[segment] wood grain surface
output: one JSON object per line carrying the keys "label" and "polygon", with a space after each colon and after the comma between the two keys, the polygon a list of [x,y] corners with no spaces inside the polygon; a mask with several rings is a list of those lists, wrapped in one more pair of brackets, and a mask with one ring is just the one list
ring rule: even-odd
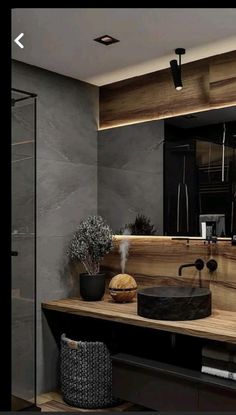
{"label": "wood grain surface", "polygon": [[[201,272],[201,278],[204,285],[209,287],[212,291],[213,307],[236,312],[236,246],[232,246],[230,240],[221,240],[214,244],[210,244],[200,239],[180,240],[172,240],[171,237],[150,237],[126,236],[130,242],[129,253],[125,271],[135,278],[139,286],[162,285],[181,285],[188,284],[199,285],[199,273],[194,267],[190,268],[183,268],[181,277],[178,276],[178,269],[181,264],[190,263],[194,263],[197,258],[202,258],[206,264],[209,259],[214,259],[218,262],[218,267],[216,271],[211,273],[206,266]],[[119,244],[123,236],[116,236],[114,239],[114,250],[104,258],[103,266],[110,277],[120,273],[120,263]]]}
{"label": "wood grain surface", "polygon": [[230,342],[236,344],[236,313],[223,310],[214,309],[211,316],[203,319],[188,321],[168,321],[147,319],[137,315],[137,303],[136,299],[129,303],[120,304],[112,301],[108,295],[102,301],[92,302],[87,302],[77,298],[70,298],[52,301],[47,301],[42,304],[43,308],[82,316],[86,316],[128,324],[177,333],[221,341]]}
{"label": "wood grain surface", "polygon": [[58,391],[55,391],[46,393],[37,396],[36,401],[37,399],[37,404],[41,409],[42,412],[86,412],[91,413],[102,412],[119,412],[137,410],[143,410],[143,407],[133,404],[129,402],[124,402],[121,404],[113,407],[100,409],[87,409],[71,406],[65,403],[60,392]]}
{"label": "wood grain surface", "polygon": [[[146,286],[169,285],[199,285],[199,275],[195,268],[183,268],[182,277],[178,277],[178,267],[184,263],[192,263],[198,258],[202,258],[205,262],[212,257],[218,261],[218,268],[213,274],[205,267],[201,273],[202,285],[210,287],[212,292],[213,312],[211,316],[203,319],[190,321],[163,321],[147,319],[137,315],[137,307],[136,298],[130,303],[123,304],[115,303],[107,293],[103,301],[95,302],[87,302],[77,298],[73,298],[51,301],[45,301],[41,307],[82,316],[87,316],[129,324],[211,339],[236,343],[236,247],[231,245],[230,240],[222,240],[214,244],[210,244],[200,239],[180,240],[173,240],[169,237],[149,237],[125,236],[130,241],[129,252],[125,272],[134,276],[139,288]],[[114,250],[103,260],[103,267],[107,272],[107,288],[112,277],[120,272],[120,264],[119,245],[123,236],[114,236]]]}
{"label": "wood grain surface", "polygon": [[158,71],[110,84],[100,87],[100,129],[165,118],[217,108],[234,105],[236,105],[236,51],[230,52],[211,57],[182,65],[182,77],[184,88],[180,91],[176,91],[173,85],[170,68]]}

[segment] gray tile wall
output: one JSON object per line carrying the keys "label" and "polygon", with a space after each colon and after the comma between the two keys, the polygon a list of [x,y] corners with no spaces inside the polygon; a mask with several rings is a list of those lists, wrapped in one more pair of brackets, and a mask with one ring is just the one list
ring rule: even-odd
{"label": "gray tile wall", "polygon": [[13,395],[18,396],[24,399],[31,399],[34,394],[35,383],[34,378],[34,299],[34,267],[35,263],[34,252],[34,158],[34,106],[31,98],[12,107],[12,201],[12,250],[18,251],[18,256],[12,258],[12,339],[12,391]]}
{"label": "gray tile wall", "polygon": [[[66,266],[65,248],[72,233],[79,221],[91,214],[99,213],[107,219],[115,232],[126,223],[133,220],[138,212],[150,217],[158,230],[158,234],[162,234],[163,174],[162,140],[164,136],[163,122],[157,121],[117,128],[99,132],[98,147],[97,152],[98,97],[98,88],[88,84],[28,65],[13,61],[12,87],[38,93],[37,116],[37,322],[37,378],[38,394],[56,388],[57,347],[51,332],[41,311],[41,302],[48,299],[61,298],[78,293],[78,285],[69,275]],[[26,185],[30,183],[31,158],[18,163],[13,185],[16,190],[14,206],[14,219],[15,245],[22,254],[15,258],[15,265],[13,270],[14,288],[20,288],[22,298],[32,298],[32,243],[30,239],[31,225],[29,210],[25,209],[31,197]],[[24,365],[25,356],[23,352],[26,335],[32,334],[32,322],[29,317],[21,320],[24,330],[19,329],[21,319],[14,322],[19,344],[19,349],[14,349],[18,362],[14,368],[15,377],[20,370],[30,390],[31,376],[29,365]],[[33,136],[28,112],[23,108],[16,114],[13,129],[15,140],[29,139]],[[31,156],[32,149],[28,144],[20,146],[13,154],[15,160]],[[21,220],[25,213],[27,222]],[[25,178],[22,190],[22,174]],[[17,308],[25,311],[25,305]],[[97,159],[99,164],[97,182]]]}
{"label": "gray tile wall", "polygon": [[143,214],[149,217],[155,226],[158,235],[163,235],[163,150],[164,128],[164,121],[155,121],[98,131],[98,213],[102,215],[108,222],[115,233],[122,227],[129,222],[133,222],[137,214]]}
{"label": "gray tile wall", "polygon": [[[38,393],[53,390],[56,384],[55,373],[56,373],[57,347],[41,311],[41,302],[48,299],[61,298],[77,293],[78,288],[76,283],[71,285],[71,281],[67,276],[65,248],[72,233],[79,221],[89,215],[97,213],[97,135],[98,113],[98,88],[94,86],[13,60],[12,81],[12,87],[38,94],[37,113],[37,318],[38,322],[37,343],[38,348],[37,357],[37,377]],[[25,271],[27,256],[22,263],[22,268],[18,265],[18,277],[21,281],[20,288],[15,280],[15,288],[21,289],[21,296],[27,296],[27,288],[30,284],[31,273]],[[21,235],[20,244],[22,252],[29,251],[28,242]],[[28,171],[26,165],[22,162],[17,176],[21,187],[21,174]],[[25,133],[24,138],[32,137],[30,131],[26,134],[25,128],[17,128],[18,134]],[[24,120],[27,126],[26,115],[22,114],[19,120]],[[22,360],[19,354],[19,369],[23,367]],[[20,209],[21,204],[20,197],[16,209]],[[25,278],[20,278],[21,271]],[[19,342],[24,342],[22,337]]]}

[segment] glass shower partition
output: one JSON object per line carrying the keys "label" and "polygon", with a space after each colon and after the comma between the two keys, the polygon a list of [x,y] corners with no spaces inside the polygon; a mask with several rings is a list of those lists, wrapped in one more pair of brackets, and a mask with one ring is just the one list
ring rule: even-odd
{"label": "glass shower partition", "polygon": [[28,92],[12,89],[12,140],[11,144],[12,150],[12,238],[11,246],[12,264],[12,410],[33,410],[36,406],[36,271],[36,223],[35,219],[36,199],[36,156],[36,95]]}

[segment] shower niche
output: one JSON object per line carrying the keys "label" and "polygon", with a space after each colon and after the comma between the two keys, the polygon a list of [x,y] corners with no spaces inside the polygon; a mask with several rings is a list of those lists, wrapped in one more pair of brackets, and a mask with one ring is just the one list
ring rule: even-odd
{"label": "shower niche", "polygon": [[236,233],[236,121],[223,121],[234,117],[235,107],[229,109],[210,111],[205,115],[200,113],[195,115],[178,117],[167,120],[165,124],[164,169],[164,234],[175,236],[202,236],[206,238],[215,237],[229,237]]}
{"label": "shower niche", "polygon": [[38,410],[36,406],[36,307],[35,291],[36,287],[35,280],[35,251],[36,247],[35,240],[36,236],[35,227],[35,181],[36,127],[36,95],[28,92],[12,89],[11,93],[12,111],[12,116],[11,120],[12,126],[11,147],[12,151],[11,168],[12,192],[12,208],[11,212],[12,234],[11,241],[12,269],[12,313],[12,406],[11,411]]}

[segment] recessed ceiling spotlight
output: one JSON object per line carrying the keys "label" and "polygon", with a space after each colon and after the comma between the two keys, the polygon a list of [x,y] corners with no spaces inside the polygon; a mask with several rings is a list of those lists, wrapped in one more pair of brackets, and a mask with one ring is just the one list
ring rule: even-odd
{"label": "recessed ceiling spotlight", "polygon": [[103,36],[96,38],[93,40],[95,41],[102,44],[107,45],[111,45],[111,44],[119,42],[119,40],[114,38],[111,36],[107,35],[103,35]]}

